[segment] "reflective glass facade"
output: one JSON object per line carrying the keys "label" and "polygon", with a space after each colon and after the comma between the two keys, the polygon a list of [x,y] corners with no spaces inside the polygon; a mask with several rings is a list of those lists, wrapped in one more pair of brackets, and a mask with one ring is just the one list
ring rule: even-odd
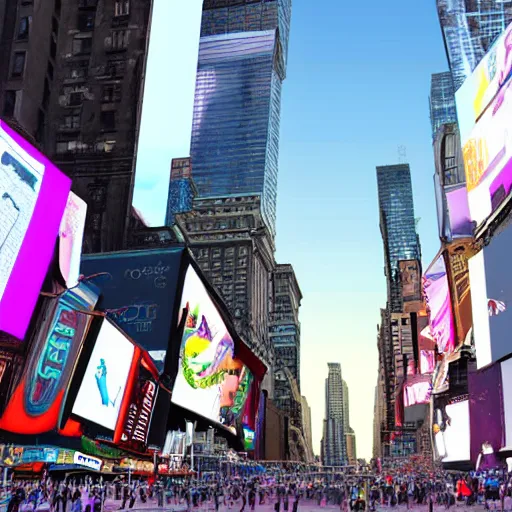
{"label": "reflective glass facade", "polygon": [[450,72],[433,74],[431,79],[430,106],[430,117],[432,129],[432,135],[433,141],[438,130],[442,125],[452,123],[457,123],[457,118],[455,100],[455,94],[452,77]]}
{"label": "reflective glass facade", "polygon": [[404,260],[421,260],[420,248],[415,225],[414,208],[410,168],[408,164],[398,164],[394,165],[377,167],[377,177],[379,202],[380,224],[384,246],[386,274],[388,285],[388,301],[391,312],[401,312],[402,306],[399,261]]}
{"label": "reflective glass facade", "polygon": [[437,8],[449,63],[453,78],[455,90],[458,90],[465,80],[471,73],[496,39],[501,33],[512,21],[512,0],[437,0]]}
{"label": "reflective glass facade", "polygon": [[284,65],[276,30],[259,31],[201,37],[192,131],[191,156],[194,163],[193,178],[198,190],[198,197],[211,197],[235,195],[260,195],[262,199],[262,212],[264,220],[273,234],[275,230],[281,94]]}

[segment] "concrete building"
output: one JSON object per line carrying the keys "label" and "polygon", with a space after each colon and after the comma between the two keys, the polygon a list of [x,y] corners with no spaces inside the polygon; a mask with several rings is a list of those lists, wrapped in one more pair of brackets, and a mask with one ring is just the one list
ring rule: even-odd
{"label": "concrete building", "polygon": [[430,118],[432,129],[432,139],[434,140],[439,129],[442,125],[452,123],[457,123],[457,116],[455,100],[455,94],[452,76],[450,72],[439,73],[433,74],[431,78],[431,85],[429,101],[430,111]]}
{"label": "concrete building", "polygon": [[315,459],[313,448],[312,432],[311,409],[305,396],[302,396],[302,425],[304,436],[306,442],[307,448],[307,462],[314,463]]}
{"label": "concrete building", "polygon": [[350,430],[345,433],[346,444],[347,450],[347,459],[349,464],[352,465],[358,464],[357,463],[356,437],[354,431],[350,427]]}
{"label": "concrete building", "polygon": [[347,464],[347,455],[346,440],[344,428],[343,385],[341,367],[340,363],[328,363],[328,376],[325,382],[325,416],[323,429],[322,450],[322,464],[325,466],[341,466]]}

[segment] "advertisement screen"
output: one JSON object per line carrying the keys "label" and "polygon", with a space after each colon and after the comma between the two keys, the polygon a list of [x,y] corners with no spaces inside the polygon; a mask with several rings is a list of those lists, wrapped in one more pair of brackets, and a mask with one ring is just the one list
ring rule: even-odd
{"label": "advertisement screen", "polygon": [[435,355],[435,351],[431,350],[420,350],[420,374],[431,374],[434,372],[436,364]]}
{"label": "advertisement screen", "polygon": [[406,382],[404,385],[404,390],[403,394],[404,402],[404,406],[408,407],[419,404],[426,404],[430,402],[432,387],[430,379],[424,379],[419,380],[415,379],[411,382]]}
{"label": "advertisement screen", "polygon": [[0,120],[0,330],[23,340],[40,292],[42,284],[52,257],[58,231],[66,204],[72,182],[32,146]]}
{"label": "advertisement screen", "polygon": [[59,264],[61,273],[68,288],[71,288],[77,285],[80,272],[80,264],[87,209],[87,204],[74,193],[70,192],[68,198],[66,208],[61,223],[59,233]]}
{"label": "advertisement screen", "polygon": [[73,414],[111,430],[115,429],[134,354],[134,345],[113,325],[106,319],[103,322],[81,384],[72,410]]}
{"label": "advertisement screen", "polygon": [[[133,205],[139,213],[148,227],[159,227],[165,225],[171,165],[173,158],[185,158],[190,156],[190,148],[202,11],[203,0],[188,0],[184,2],[165,0],[154,0],[152,8],[149,45],[145,73],[145,80],[142,103],[142,110],[137,148],[135,182]],[[170,52],[169,48],[180,48],[175,52]]]}
{"label": "advertisement screen", "polygon": [[108,317],[141,346],[148,351],[161,372],[171,335],[171,328],[175,297],[184,253],[183,248],[169,248],[160,250],[144,251],[130,251],[96,255],[84,255],[80,271],[85,275],[101,274],[94,278],[94,282],[101,290],[101,297],[98,309],[105,311]]}
{"label": "advertisement screen", "polygon": [[399,264],[402,289],[402,294],[404,301],[413,300],[421,300],[421,272],[419,262],[416,260],[408,260],[406,261],[400,261]]}
{"label": "advertisement screen", "polygon": [[435,418],[434,431],[436,448],[439,456],[443,463],[469,461],[470,459],[470,433],[469,410],[469,403],[467,399],[459,402],[450,404],[443,409],[435,409]]}
{"label": "advertisement screen", "polygon": [[194,269],[190,265],[186,274],[181,303],[181,310],[186,308],[188,312],[185,328],[180,350],[178,374],[173,389],[172,400],[175,404],[221,425],[237,435],[237,424],[244,412],[245,405],[250,392],[253,376],[246,366],[234,354],[234,342],[208,292]]}
{"label": "advertisement screen", "polygon": [[431,265],[424,275],[424,290],[428,309],[431,334],[436,342],[438,349],[440,353],[451,353],[455,348],[455,330],[448,279],[444,258],[442,253]]}
{"label": "advertisement screen", "polygon": [[0,428],[13,433],[33,435],[55,430],[59,423],[59,419],[75,363],[92,320],[91,316],[78,311],[93,310],[98,298],[97,289],[82,282],[78,287],[67,291],[58,299],[48,299],[48,304],[41,316],[40,328],[27,361],[21,381],[14,391],[5,411],[0,420]]}
{"label": "advertisement screen", "polygon": [[505,445],[508,449],[512,449],[512,359],[509,359],[501,363],[502,390],[504,415],[505,435]]}
{"label": "advertisement screen", "polygon": [[458,119],[462,141],[467,139],[477,120],[495,97],[500,89],[510,77],[512,69],[512,25],[510,25],[496,41],[455,95],[456,99]]}

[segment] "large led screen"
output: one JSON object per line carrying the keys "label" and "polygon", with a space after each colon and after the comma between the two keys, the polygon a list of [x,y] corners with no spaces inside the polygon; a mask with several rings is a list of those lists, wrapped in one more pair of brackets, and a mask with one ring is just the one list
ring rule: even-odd
{"label": "large led screen", "polygon": [[180,349],[178,374],[173,388],[172,399],[173,403],[221,425],[236,434],[251,388],[253,376],[246,366],[234,354],[234,342],[208,292],[194,269],[190,265],[186,273],[180,309],[187,309],[188,313]]}
{"label": "large led screen", "polygon": [[502,390],[503,402],[505,433],[505,446],[508,450],[512,450],[512,359],[508,359],[501,363]]}
{"label": "large led screen", "polygon": [[[510,341],[510,333],[512,329],[512,309],[510,301],[512,294],[512,274],[509,269],[510,265],[510,252],[512,248],[512,230],[508,227],[494,235],[489,245],[485,246],[482,250],[469,260],[473,321],[473,330],[478,368],[481,368],[506,356],[512,352],[512,347]],[[490,300],[500,304],[500,308],[495,310],[490,307]]]}
{"label": "large led screen", "polygon": [[470,461],[470,433],[469,410],[469,403],[467,399],[459,402],[447,405],[444,410],[435,409],[434,430],[436,449],[439,456],[443,463]]}
{"label": "large led screen", "polygon": [[512,23],[497,40],[464,83],[456,93],[457,115],[462,140],[466,140],[478,119],[506,81],[510,78],[510,74],[512,70]]}
{"label": "large led screen", "polygon": [[404,385],[403,392],[404,406],[409,407],[420,404],[426,404],[430,402],[432,387],[430,378],[421,377],[417,379],[413,377],[410,382],[406,382]]}
{"label": "large led screen", "polygon": [[92,255],[84,255],[80,271],[87,276],[95,274],[94,282],[101,290],[101,297],[98,309],[106,312],[107,316],[134,340],[150,353],[161,372],[170,340],[173,317],[174,303],[184,252],[184,248],[167,248],[158,250],[144,251],[132,251]]}
{"label": "large led screen", "polygon": [[18,134],[8,127],[5,122],[0,121],[0,330],[23,340],[40,292],[53,252],[71,184],[71,180],[63,174],[46,158]]}
{"label": "large led screen", "polygon": [[146,224],[152,228],[165,225],[171,164],[174,158],[187,158],[190,154],[190,148],[202,11],[203,0],[188,0],[181,2],[174,0],[154,0],[152,4],[152,8],[149,44],[145,75],[140,129],[137,147],[135,183],[133,205],[140,214]]}
{"label": "large led screen", "polygon": [[438,349],[440,353],[451,353],[455,348],[455,329],[452,308],[450,291],[446,267],[442,253],[431,265],[424,275],[424,290],[429,313],[429,323],[432,336],[436,342]]}
{"label": "large led screen", "polygon": [[134,355],[134,346],[121,331],[105,319],[102,324],[74,404],[72,409],[72,413],[84,419],[92,422],[112,431],[115,429]]}

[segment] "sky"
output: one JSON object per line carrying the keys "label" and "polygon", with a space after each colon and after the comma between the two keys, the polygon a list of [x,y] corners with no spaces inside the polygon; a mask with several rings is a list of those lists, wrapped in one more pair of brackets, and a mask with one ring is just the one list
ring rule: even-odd
{"label": "sky", "polygon": [[415,2],[408,0],[349,2],[326,0],[315,2],[294,0],[288,70],[283,92],[277,222],[277,262],[293,263],[303,295],[301,310],[301,393],[306,396],[312,411],[314,451],[319,454],[324,412],[324,389],[328,362],[339,362],[349,387],[351,425],[356,433],[358,456],[368,458],[372,456],[374,392],[377,379],[377,325],[380,320],[380,310],[386,303],[383,248],[379,228],[376,176],[375,166],[398,163],[400,146],[406,147],[406,160],[411,167],[416,217],[420,218],[418,226],[422,247],[424,269],[431,262],[439,248],[433,184],[434,168],[428,102],[431,74],[448,70],[434,0]]}

